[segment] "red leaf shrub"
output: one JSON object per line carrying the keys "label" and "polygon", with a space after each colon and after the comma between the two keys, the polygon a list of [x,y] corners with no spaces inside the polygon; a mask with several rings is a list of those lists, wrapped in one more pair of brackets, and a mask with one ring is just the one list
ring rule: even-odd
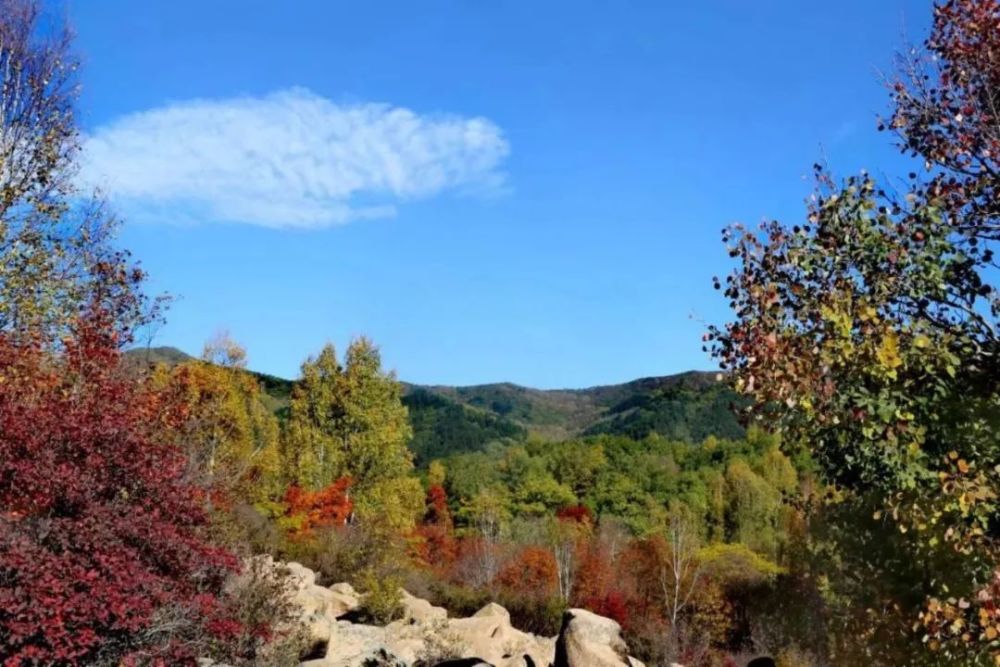
{"label": "red leaf shrub", "polygon": [[616,572],[607,551],[598,544],[589,544],[583,551],[580,565],[577,571],[574,586],[574,605],[585,608],[603,616],[614,619],[624,627],[628,627],[630,620],[630,605],[622,591],[618,590],[623,575]]}
{"label": "red leaf shrub", "polygon": [[[190,607],[199,594],[218,594],[226,575],[237,568],[235,557],[204,542],[202,531],[206,521],[196,490],[184,481],[185,461],[177,448],[165,442],[158,427],[171,413],[163,399],[123,373],[112,327],[99,317],[83,322],[59,354],[0,335],[0,641],[6,666],[88,663],[96,656],[125,655],[140,648],[139,633],[149,630],[157,611],[168,606]],[[193,657],[175,653],[174,665]]]}

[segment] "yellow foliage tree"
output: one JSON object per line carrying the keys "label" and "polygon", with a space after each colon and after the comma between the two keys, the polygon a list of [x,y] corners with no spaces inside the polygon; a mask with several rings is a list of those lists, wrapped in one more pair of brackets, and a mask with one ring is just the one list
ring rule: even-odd
{"label": "yellow foliage tree", "polygon": [[[278,422],[262,400],[263,395],[257,379],[238,365],[221,365],[198,360],[184,363],[172,368],[161,365],[154,372],[152,380],[160,388],[177,394],[184,411],[177,435],[179,441],[188,453],[190,474],[213,488],[223,491],[233,499],[256,504],[272,499],[280,492],[279,475]],[[239,347],[227,338],[227,344],[233,352]],[[231,358],[244,358],[242,353]]]}

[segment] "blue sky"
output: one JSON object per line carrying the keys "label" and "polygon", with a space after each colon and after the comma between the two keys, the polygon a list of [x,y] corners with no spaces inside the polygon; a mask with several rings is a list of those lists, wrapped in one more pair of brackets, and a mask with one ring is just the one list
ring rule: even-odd
{"label": "blue sky", "polygon": [[710,280],[730,268],[719,231],[728,222],[801,217],[811,163],[823,157],[841,175],[863,168],[898,173],[903,165],[874,123],[888,102],[878,77],[907,38],[918,43],[927,28],[931,6],[927,0],[644,2],[327,2],[66,0],[84,60],[82,118],[88,137],[85,175],[105,188],[126,219],[121,238],[153,276],[151,288],[179,296],[155,342],[195,353],[219,328],[248,346],[251,367],[291,378],[302,360],[330,340],[341,349],[352,335],[369,334],[382,348],[384,361],[409,382],[460,384],[507,381],[542,387],[580,387],[712,366],[700,348],[704,322],[726,320],[726,306]]}

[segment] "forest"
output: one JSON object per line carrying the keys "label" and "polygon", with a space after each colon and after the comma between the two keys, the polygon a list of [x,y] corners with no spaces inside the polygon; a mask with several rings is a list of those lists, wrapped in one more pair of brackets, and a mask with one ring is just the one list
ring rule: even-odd
{"label": "forest", "polygon": [[0,0],[0,663],[6,666],[77,665],[298,665],[310,648],[283,575],[254,563],[295,562],[314,570],[323,585],[349,581],[363,596],[357,619],[383,625],[402,615],[402,589],[462,616],[497,601],[520,629],[546,637],[558,634],[567,608],[583,608],[618,622],[632,655],[649,665],[735,667],[765,653],[782,667],[842,665],[1000,665],[1000,302],[994,253],[1000,234],[1000,10],[997,0],[942,0],[924,45],[903,55],[888,87],[888,114],[872,121],[914,166],[901,182],[865,172],[842,179],[817,163],[814,194],[798,222],[727,227],[718,250],[732,259],[732,274],[710,280],[731,307],[731,322],[707,328],[702,344],[719,369],[589,389],[543,391],[505,384],[458,387],[408,385],[384,366],[378,344],[361,335],[340,351],[328,344],[303,361],[298,378],[287,380],[251,371],[247,350],[225,332],[206,342],[200,357],[143,344],[145,332],[169,315],[170,297],[148,293],[146,272],[114,239],[121,222],[100,192],[83,191],[75,177],[82,145],[77,113],[81,69],[70,30],[40,30],[40,7],[30,0]]}

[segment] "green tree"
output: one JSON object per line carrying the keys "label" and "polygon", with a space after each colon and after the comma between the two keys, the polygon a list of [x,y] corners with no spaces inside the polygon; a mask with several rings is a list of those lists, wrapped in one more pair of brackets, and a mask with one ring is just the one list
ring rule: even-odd
{"label": "green tree", "polygon": [[302,367],[302,375],[293,392],[284,439],[283,455],[287,480],[314,489],[323,488],[342,476],[351,477],[358,516],[369,521],[375,517],[393,526],[405,526],[414,520],[422,503],[419,481],[411,477],[412,461],[406,445],[412,434],[401,398],[401,386],[393,374],[382,370],[379,351],[367,338],[358,338],[349,345],[342,367],[332,345],[325,346],[318,356],[307,360]]}
{"label": "green tree", "polygon": [[[1000,74],[1000,35],[997,0],[949,0],[936,6],[927,60],[908,63],[893,87],[894,112],[888,127],[899,134],[901,150],[920,159],[929,177],[922,183],[914,172],[903,194],[887,193],[866,173],[837,184],[817,166],[819,188],[803,223],[789,227],[770,221],[757,233],[737,225],[725,234],[730,252],[741,264],[725,283],[736,317],[730,325],[710,330],[715,353],[739,390],[752,398],[751,414],[780,431],[787,449],[808,448],[827,481],[839,487],[838,510],[853,507],[910,538],[884,542],[902,551],[892,559],[859,559],[873,569],[894,560],[926,563],[928,570],[909,585],[928,599],[922,613],[908,600],[892,600],[870,610],[876,624],[893,615],[924,626],[923,643],[962,665],[1000,658],[1000,589],[996,577],[1000,556],[1000,347],[997,327],[1000,311],[993,254],[997,244],[1000,140],[996,120]],[[852,531],[838,531],[850,549]]]}
{"label": "green tree", "polygon": [[781,493],[755,472],[745,460],[737,459],[730,463],[725,472],[727,506],[726,511],[726,518],[728,541],[742,543],[755,550],[770,555],[777,553],[777,519],[781,504]]}
{"label": "green tree", "polygon": [[598,474],[607,464],[603,446],[599,443],[591,443],[571,441],[565,443],[549,444],[546,453],[550,468],[558,482],[566,486],[578,497],[584,497],[592,488]]}
{"label": "green tree", "polygon": [[339,425],[341,415],[339,379],[343,371],[338,361],[333,346],[328,344],[322,350],[318,356],[307,359],[302,365],[300,378],[293,390],[289,410],[289,417],[283,439],[283,465],[287,481],[315,490],[326,486],[339,477],[343,466],[341,458]]}
{"label": "green tree", "polygon": [[412,435],[406,408],[401,402],[402,388],[394,373],[382,371],[380,352],[369,339],[361,337],[351,342],[346,353],[344,368],[337,384],[340,413],[336,423],[344,472],[355,480],[356,487],[360,493],[386,479],[394,479],[408,475],[412,469],[412,460],[407,444]]}

